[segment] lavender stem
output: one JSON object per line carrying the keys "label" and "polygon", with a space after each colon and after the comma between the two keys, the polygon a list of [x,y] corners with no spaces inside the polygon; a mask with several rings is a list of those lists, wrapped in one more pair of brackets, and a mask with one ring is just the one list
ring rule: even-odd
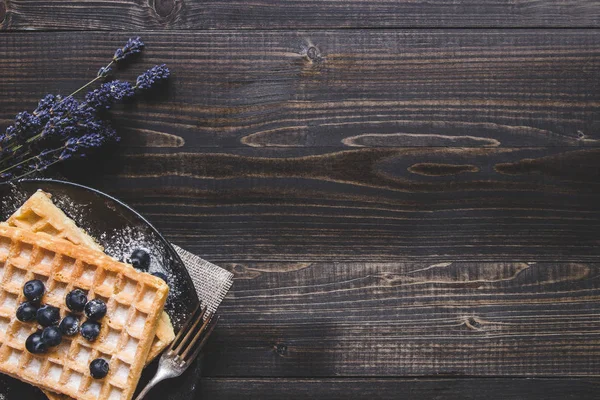
{"label": "lavender stem", "polygon": [[[0,174],[6,173],[7,172],[17,167],[30,161],[31,161],[39,156],[38,154],[37,156],[33,156],[20,162],[9,167],[1,171],[0,170]],[[46,154],[49,154],[54,153],[63,149],[63,147],[59,147],[61,148],[54,149],[47,152]]]}
{"label": "lavender stem", "polygon": [[[26,173],[12,179],[9,181],[13,181],[21,179],[39,170],[36,169],[34,169]],[[59,163],[61,161],[60,158],[56,160],[47,165],[44,169],[46,169],[50,167],[55,164]]]}

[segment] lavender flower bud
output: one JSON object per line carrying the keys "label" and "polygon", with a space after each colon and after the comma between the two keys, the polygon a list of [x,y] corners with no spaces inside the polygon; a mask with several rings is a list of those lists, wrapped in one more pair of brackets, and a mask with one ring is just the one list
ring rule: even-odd
{"label": "lavender flower bud", "polygon": [[72,97],[66,97],[55,105],[52,109],[52,116],[63,116],[70,115],[76,113],[81,105],[79,101]]}
{"label": "lavender flower bud", "polygon": [[170,70],[164,64],[153,67],[138,77],[136,81],[136,88],[141,89],[147,89],[151,88],[154,84],[159,82],[168,78],[170,74]]}
{"label": "lavender flower bud", "polygon": [[40,114],[43,114],[49,112],[59,101],[60,103],[61,98],[60,96],[56,96],[51,94],[48,94],[40,100],[37,107],[34,111],[34,114],[40,116]]}
{"label": "lavender flower bud", "polygon": [[98,77],[102,77],[104,78],[108,76],[113,72],[112,68],[108,67],[101,67],[98,72],[97,75]]}
{"label": "lavender flower bud", "polygon": [[123,99],[134,95],[134,87],[128,82],[124,82],[116,80],[102,84],[100,88],[88,93],[86,96],[86,102],[91,108],[99,110],[104,109],[109,109],[114,103]]}
{"label": "lavender flower bud", "polygon": [[101,146],[107,142],[107,136],[103,135],[99,133],[89,133],[77,138],[72,138],[68,139],[65,143],[64,148],[60,155],[61,159],[67,159],[75,155],[82,157],[86,155],[85,150],[96,148]]}
{"label": "lavender flower bud", "polygon": [[42,138],[58,136],[63,136],[64,128],[66,124],[67,120],[60,117],[52,117],[47,122],[42,130],[41,135]]}
{"label": "lavender flower bud", "polygon": [[4,136],[3,134],[1,141],[0,139],[0,143],[8,142],[16,137],[16,130],[14,126],[9,126],[6,130],[6,132]]}
{"label": "lavender flower bud", "polygon": [[41,127],[41,121],[37,116],[25,111],[20,113],[15,117],[14,128],[14,132],[18,141],[22,142],[37,133]]}
{"label": "lavender flower bud", "polygon": [[130,38],[127,42],[123,48],[117,49],[114,55],[113,60],[115,62],[119,62],[124,60],[130,56],[141,52],[144,46],[144,44],[139,36],[135,38]]}

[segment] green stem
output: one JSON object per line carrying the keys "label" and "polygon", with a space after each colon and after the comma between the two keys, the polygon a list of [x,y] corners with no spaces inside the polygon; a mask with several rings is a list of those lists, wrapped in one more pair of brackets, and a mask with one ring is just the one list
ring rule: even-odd
{"label": "green stem", "polygon": [[102,78],[102,76],[98,76],[92,80],[75,91],[68,96],[60,102],[58,103],[60,104],[68,98],[73,96],[86,88],[98,80]]}
{"label": "green stem", "polygon": [[[1,160],[0,165],[2,165],[6,164],[6,162],[10,161],[14,156],[15,158],[16,153],[22,146],[21,144],[14,149],[12,150],[11,154],[5,157]],[[22,155],[26,155],[28,153],[26,152]]]}
{"label": "green stem", "polygon": [[[39,171],[35,169],[28,172],[10,180],[11,181],[13,181],[21,179],[37,171]],[[47,169],[52,166],[60,162],[61,160],[59,159],[47,165],[44,169]]]}
{"label": "green stem", "polygon": [[[38,155],[31,157],[22,161],[7,168],[1,171],[0,170],[0,174],[2,174],[11,170],[34,159],[39,157],[39,155]],[[52,150],[51,150],[46,154],[51,154],[61,150],[64,148],[62,147]]]}
{"label": "green stem", "polygon": [[26,140],[26,143],[30,143],[38,139],[42,136],[42,133],[40,133]]}
{"label": "green stem", "polygon": [[[104,77],[102,76],[98,76],[92,80],[75,91],[66,97],[58,103],[59,105],[66,100],[66,99],[71,97],[83,90],[98,80]],[[109,64],[104,67],[105,68],[110,68],[115,62],[113,59]]]}

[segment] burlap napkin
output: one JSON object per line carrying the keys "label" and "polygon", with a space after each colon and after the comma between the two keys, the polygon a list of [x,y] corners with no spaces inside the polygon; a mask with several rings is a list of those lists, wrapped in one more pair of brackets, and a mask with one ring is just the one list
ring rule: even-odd
{"label": "burlap napkin", "polygon": [[233,283],[233,274],[187,251],[176,245],[172,244],[173,247],[179,255],[184,263],[194,284],[198,297],[204,305],[208,305],[208,311],[212,312],[216,312],[219,306],[225,297]]}

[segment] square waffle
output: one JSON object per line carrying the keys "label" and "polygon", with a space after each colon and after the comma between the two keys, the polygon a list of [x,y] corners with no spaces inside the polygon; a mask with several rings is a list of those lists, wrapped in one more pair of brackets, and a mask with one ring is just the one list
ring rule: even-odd
{"label": "square waffle", "polygon": [[[168,286],[160,279],[145,273],[141,273],[99,252],[42,234],[38,234],[0,223],[0,371],[44,389],[65,394],[79,400],[131,400],[152,343],[158,322],[168,294]],[[48,290],[42,302],[60,308],[62,317],[68,312],[65,303],[65,294],[76,287],[88,292],[88,299],[99,298],[106,302],[108,310],[107,315],[101,322],[102,327],[100,335],[95,342],[89,342],[79,335],[64,338],[61,345],[42,355],[31,355],[25,348],[25,339],[38,328],[36,324],[19,322],[15,317],[16,309],[24,299],[22,292],[24,283],[31,279],[41,279]],[[102,358],[109,361],[110,371],[106,378],[99,380],[92,379],[89,374],[89,362],[95,358]],[[120,307],[126,309],[126,323],[109,318],[117,313]]]}
{"label": "square waffle", "polygon": [[[61,238],[93,250],[103,251],[103,248],[60,209],[53,203],[49,194],[39,190],[30,197],[7,221],[9,225],[25,229],[30,231],[44,233],[56,238]],[[163,313],[158,323],[156,334],[147,362],[148,363],[158,356],[173,340],[175,336],[173,327],[168,314]]]}
{"label": "square waffle", "polygon": [[[7,221],[9,225],[36,232],[45,233],[53,237],[62,238],[75,244],[99,251],[104,251],[101,246],[72,220],[59,208],[52,202],[51,195],[40,190],[30,197]],[[146,364],[148,364],[160,354],[173,340],[175,335],[171,321],[167,313],[163,312],[157,326],[156,336],[152,345]],[[71,400],[68,396],[45,392],[49,400]]]}

